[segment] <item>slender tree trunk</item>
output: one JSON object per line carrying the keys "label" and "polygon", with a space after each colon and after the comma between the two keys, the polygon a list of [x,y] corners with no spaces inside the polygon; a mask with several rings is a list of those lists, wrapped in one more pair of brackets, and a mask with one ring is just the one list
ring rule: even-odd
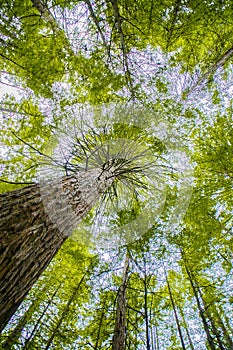
{"label": "slender tree trunk", "polygon": [[115,325],[113,338],[112,345],[112,350],[124,350],[125,348],[126,334],[126,291],[128,272],[129,262],[129,258],[127,254],[126,256],[123,273],[122,282],[122,283],[119,289],[117,303],[117,307]]}
{"label": "slender tree trunk", "polygon": [[[99,323],[98,324],[97,336],[96,337],[95,345],[93,346],[94,350],[98,350],[100,348],[99,341],[100,341],[101,329],[103,325],[103,322],[106,311],[104,307],[103,307],[101,312],[100,319]],[[103,305],[107,304],[106,303],[107,295],[105,295],[105,297],[103,301]]]}
{"label": "slender tree trunk", "polygon": [[[151,344],[151,348],[152,350],[156,350],[155,346],[153,330],[153,326],[151,321],[152,317],[152,305],[151,305],[150,304],[150,308],[149,317],[151,326],[150,329],[150,334]],[[152,301],[151,303],[152,304]]]}
{"label": "slender tree trunk", "polygon": [[216,308],[215,312],[217,316],[217,321],[223,333],[223,337],[224,337],[226,343],[230,350],[233,350],[233,341],[231,335],[230,335],[228,330],[227,329],[227,328],[224,323],[218,310]]}
{"label": "slender tree trunk", "polygon": [[[226,332],[230,335],[233,340],[233,330],[231,326],[229,320],[229,316],[228,318],[225,314],[223,317],[224,319]],[[222,307],[221,308],[222,310]]]}
{"label": "slender tree trunk", "polygon": [[159,350],[159,339],[158,328],[159,327],[155,326],[156,336],[156,350]]}
{"label": "slender tree trunk", "polygon": [[184,313],[181,307],[179,307],[179,309],[182,319],[185,329],[189,342],[190,348],[191,350],[195,350],[192,340],[191,336],[189,332],[188,325],[186,321]]}
{"label": "slender tree trunk", "polygon": [[204,328],[205,331],[207,336],[207,340],[209,344],[211,350],[217,350],[213,339],[210,332],[207,320],[206,319],[203,308],[202,308],[200,300],[196,289],[195,284],[193,280],[192,275],[188,268],[186,264],[185,263],[185,268],[191,285],[197,304],[200,316],[202,320]]}
{"label": "slender tree trunk", "polygon": [[197,290],[198,291],[201,298],[203,304],[205,308],[205,312],[210,321],[211,327],[212,327],[212,331],[216,338],[218,343],[219,347],[220,350],[226,350],[225,346],[222,340],[221,341],[221,336],[219,331],[214,320],[213,315],[212,316],[208,310],[208,307],[206,303],[203,295],[201,290],[199,286],[198,287],[196,282],[196,286]]}
{"label": "slender tree trunk", "polygon": [[218,59],[209,69],[206,73],[204,73],[191,89],[188,91],[188,95],[189,95],[195,90],[201,87],[206,83],[207,83],[212,74],[214,74],[217,70],[217,69],[221,67],[232,57],[233,53],[233,47],[230,47],[222,56],[218,58]]}
{"label": "slender tree trunk", "polygon": [[35,336],[43,318],[47,312],[51,304],[53,303],[54,299],[54,298],[60,289],[62,283],[60,283],[48,301],[43,311],[40,315],[30,334],[31,335],[27,338],[26,339],[23,348],[23,350],[30,349],[33,347],[33,339]]}
{"label": "slender tree trunk", "polygon": [[103,192],[112,184],[113,176],[109,172],[98,169],[92,169],[39,185],[37,184],[6,193],[0,195],[0,286],[0,331],[4,328],[33,285],[37,280],[75,227],[97,202]]}
{"label": "slender tree trunk", "polygon": [[150,335],[148,311],[148,296],[147,283],[147,279],[146,270],[145,272],[145,278],[143,282],[144,284],[144,306],[145,316],[146,334],[146,349],[149,350],[150,350]]}
{"label": "slender tree trunk", "polygon": [[47,21],[51,24],[53,24],[53,29],[58,29],[58,26],[53,17],[46,4],[46,0],[45,1],[41,0],[30,0],[32,1],[32,5],[38,10],[42,18]]}
{"label": "slender tree trunk", "polygon": [[63,311],[60,318],[58,320],[55,327],[52,332],[52,334],[49,339],[46,345],[45,350],[48,350],[52,344],[54,339],[57,334],[62,323],[66,317],[69,311],[70,307],[70,306],[73,302],[79,290],[81,285],[85,279],[87,274],[86,272],[82,277],[78,284],[74,289]]}
{"label": "slender tree trunk", "polygon": [[183,350],[187,350],[186,349],[184,341],[180,324],[176,308],[172,293],[169,281],[167,275],[166,270],[165,272],[166,280],[168,288],[170,298],[172,305],[172,306],[174,313],[177,326],[181,342],[182,348]]}

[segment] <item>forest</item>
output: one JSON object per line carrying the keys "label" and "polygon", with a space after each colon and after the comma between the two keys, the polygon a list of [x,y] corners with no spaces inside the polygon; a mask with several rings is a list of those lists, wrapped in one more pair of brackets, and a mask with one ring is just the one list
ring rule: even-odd
{"label": "forest", "polygon": [[86,350],[233,350],[233,116],[233,4],[230,0],[0,0],[0,267],[0,349]]}

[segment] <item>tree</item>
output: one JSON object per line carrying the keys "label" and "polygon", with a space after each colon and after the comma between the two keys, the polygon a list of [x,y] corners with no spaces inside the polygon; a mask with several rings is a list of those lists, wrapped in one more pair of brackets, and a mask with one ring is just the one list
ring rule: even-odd
{"label": "tree", "polygon": [[[144,150],[140,150],[140,143],[137,143],[138,150],[129,140],[127,145],[124,140],[123,149],[119,150],[119,145],[110,147],[112,134],[101,136],[94,132],[91,140],[89,135],[83,135],[81,140],[76,137],[72,151],[73,157],[63,165],[65,169],[67,176],[50,181],[46,180],[39,185],[35,184],[21,189],[6,193],[1,195],[1,212],[2,270],[1,274],[2,284],[2,323],[3,327],[15,311],[25,296],[67,238],[72,232],[80,221],[93,207],[100,198],[113,186],[116,195],[115,180],[125,182],[129,185],[144,186],[142,179],[146,177],[146,168],[151,164],[140,160],[147,157]],[[107,145],[101,144],[103,136],[111,139],[106,139]],[[71,171],[75,175],[68,175]],[[33,262],[37,260],[37,265]],[[93,168],[88,170],[84,168]],[[100,146],[96,142],[100,142]]]}
{"label": "tree", "polygon": [[[30,319],[35,309],[41,301],[41,296],[43,299],[43,295],[46,289],[46,286],[44,286],[44,287],[41,291],[41,295],[39,295],[34,299],[29,307],[17,324],[15,328],[13,329],[9,335],[4,341],[2,344],[2,348],[4,349],[8,349],[12,347],[18,340],[25,326],[26,326]],[[55,295],[57,291],[57,289],[54,294]]]}
{"label": "tree", "polygon": [[167,285],[170,299],[171,299],[172,306],[174,313],[175,318],[178,330],[181,342],[182,348],[184,350],[186,349],[185,343],[183,337],[181,328],[177,312],[175,303],[173,297],[170,284],[167,275],[165,270],[165,272]]}

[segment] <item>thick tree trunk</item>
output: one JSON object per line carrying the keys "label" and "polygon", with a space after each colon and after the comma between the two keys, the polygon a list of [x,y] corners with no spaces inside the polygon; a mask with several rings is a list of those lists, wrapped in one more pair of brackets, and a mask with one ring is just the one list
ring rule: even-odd
{"label": "thick tree trunk", "polygon": [[113,337],[112,350],[124,350],[125,348],[126,332],[126,290],[128,274],[129,260],[129,258],[127,254],[126,256],[123,273],[122,282],[118,292],[117,307],[115,324],[114,333]]}
{"label": "thick tree trunk", "polygon": [[104,172],[99,169],[93,169],[42,184],[37,184],[6,193],[0,195],[0,286],[0,330],[2,330],[23,300],[32,286],[37,280],[48,265],[56,253],[78,223],[90,210],[96,203],[104,191],[111,185],[113,178],[108,172]]}

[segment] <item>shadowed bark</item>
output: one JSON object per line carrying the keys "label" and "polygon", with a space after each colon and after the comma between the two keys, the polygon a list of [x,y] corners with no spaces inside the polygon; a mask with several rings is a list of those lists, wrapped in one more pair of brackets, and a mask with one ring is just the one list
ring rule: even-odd
{"label": "shadowed bark", "polygon": [[4,328],[33,285],[37,280],[65,241],[80,221],[90,210],[96,203],[102,194],[111,184],[113,180],[113,176],[109,177],[109,172],[98,169],[93,169],[42,184],[36,184],[10,192],[0,194],[0,287],[0,331]]}

